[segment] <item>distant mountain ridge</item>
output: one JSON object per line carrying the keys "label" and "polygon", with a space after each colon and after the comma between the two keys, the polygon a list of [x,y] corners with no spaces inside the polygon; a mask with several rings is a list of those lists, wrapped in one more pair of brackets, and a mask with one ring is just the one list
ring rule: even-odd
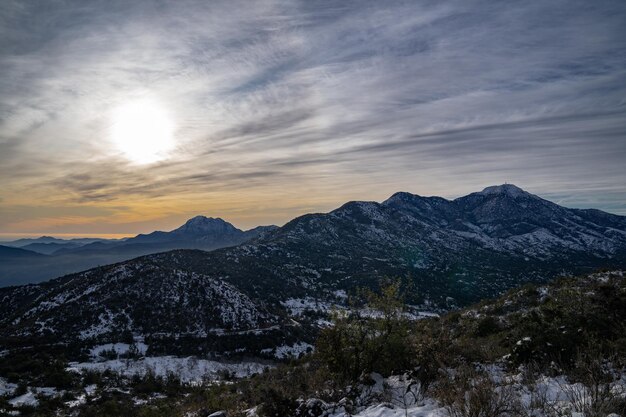
{"label": "distant mountain ridge", "polygon": [[134,237],[125,239],[123,241],[110,243],[104,242],[97,242],[72,250],[62,252],[65,253],[85,253],[91,251],[96,251],[100,253],[104,251],[121,252],[125,251],[146,253],[136,253],[136,257],[144,254],[175,249],[194,249],[211,250],[227,246],[234,246],[268,231],[272,230],[278,226],[261,226],[245,231],[239,229],[222,219],[203,216],[197,216],[190,219],[180,227],[168,232],[160,231],[155,231],[148,234],[140,234]]}
{"label": "distant mountain ridge", "polygon": [[[236,331],[231,337],[265,338],[268,331],[277,333],[279,338],[308,334],[291,306],[304,306],[314,312],[321,306],[328,308],[341,297],[363,287],[375,289],[384,277],[399,277],[408,292],[409,302],[428,310],[448,309],[492,297],[521,284],[544,282],[562,273],[581,273],[600,268],[626,268],[626,218],[594,210],[567,209],[508,184],[487,189],[453,200],[397,192],[384,202],[349,202],[330,213],[301,215],[279,228],[273,228],[242,244],[210,251],[177,250],[150,255],[68,276],[40,284],[0,289],[0,335],[7,337],[22,334],[46,339],[91,335],[101,342],[117,340],[122,330],[165,345],[183,346],[177,338],[186,337],[184,346],[206,345],[208,333],[222,331],[225,324]],[[164,316],[159,322],[168,329],[167,335],[156,335],[146,306],[157,311],[173,308],[176,316]],[[226,321],[216,309],[230,298],[226,293],[236,294],[237,304],[228,309],[231,318]],[[230,229],[218,221],[210,221],[210,227]],[[193,220],[185,229],[202,230]],[[80,311],[81,320],[74,319],[70,311]],[[105,329],[100,325],[104,319],[112,325]],[[97,334],[89,333],[89,329],[101,329]]]}
{"label": "distant mountain ridge", "polygon": [[[28,260],[17,251],[7,253],[0,265],[0,286],[14,284],[40,281],[102,265],[123,261],[144,255],[176,249],[192,249],[211,250],[228,246],[234,246],[273,230],[278,226],[261,226],[245,231],[239,229],[220,218],[196,216],[178,228],[168,232],[158,231],[129,238],[108,240],[87,238],[66,240],[45,236],[35,239],[24,239],[3,243],[8,246],[15,246],[39,254],[51,256],[37,258],[35,262]],[[10,253],[16,254],[11,258]]]}
{"label": "distant mountain ridge", "polygon": [[250,238],[255,237],[264,232],[277,228],[277,226],[261,226],[245,231],[237,228],[220,218],[216,218],[201,216],[197,216],[190,219],[180,227],[169,232],[164,232],[156,231],[146,235],[141,234],[133,238],[127,239],[123,244],[144,243],[179,242],[193,242],[210,247],[213,246],[224,246],[224,243],[234,244],[238,244]]}
{"label": "distant mountain ridge", "polygon": [[0,261],[6,261],[10,259],[20,258],[18,259],[28,258],[30,259],[43,257],[41,254],[26,249],[10,247],[8,246],[0,245]]}
{"label": "distant mountain ridge", "polygon": [[14,247],[23,247],[34,244],[55,244],[62,245],[67,244],[78,245],[82,245],[96,242],[113,241],[118,239],[85,238],[81,238],[63,239],[57,238],[50,236],[42,236],[37,238],[25,238],[12,241],[4,242],[0,242],[2,245]]}
{"label": "distant mountain ridge", "polygon": [[20,248],[28,250],[42,254],[51,255],[61,250],[75,249],[83,246],[82,244],[72,243],[70,242],[66,243],[61,243],[51,242],[47,243],[30,243]]}

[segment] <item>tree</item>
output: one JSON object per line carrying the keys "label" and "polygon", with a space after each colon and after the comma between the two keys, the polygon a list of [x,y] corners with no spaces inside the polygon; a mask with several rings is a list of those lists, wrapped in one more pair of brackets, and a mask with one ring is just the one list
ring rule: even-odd
{"label": "tree", "polygon": [[316,349],[317,355],[330,370],[347,381],[355,381],[362,373],[378,372],[386,376],[397,370],[411,369],[413,358],[409,341],[409,322],[406,316],[406,307],[400,295],[400,285],[397,281],[382,287],[379,295],[367,290],[362,294],[366,304],[359,306],[354,304],[347,310],[336,311],[333,316],[334,326],[323,330],[320,335]]}

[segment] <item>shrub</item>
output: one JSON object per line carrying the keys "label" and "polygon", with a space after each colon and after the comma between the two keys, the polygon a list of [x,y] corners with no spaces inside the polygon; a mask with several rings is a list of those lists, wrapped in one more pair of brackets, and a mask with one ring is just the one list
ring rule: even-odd
{"label": "shrub", "polygon": [[449,375],[440,381],[438,388],[436,392],[439,399],[451,417],[493,417],[508,416],[517,412],[520,408],[519,401],[513,387],[507,385],[501,386],[496,386],[489,376],[480,374],[468,367],[462,367],[457,369],[454,375]]}
{"label": "shrub", "polygon": [[[409,338],[409,322],[405,315],[405,306],[399,296],[399,284],[395,283],[382,288],[381,295],[366,293],[368,311],[353,307],[347,312],[336,313],[334,317],[335,326],[322,330],[316,348],[317,355],[330,371],[336,373],[343,381],[355,381],[361,374],[375,372],[388,375],[394,371],[410,369],[415,361],[414,353]],[[371,317],[366,316],[369,311]]]}
{"label": "shrub", "polygon": [[589,417],[597,417],[604,416],[614,413],[622,415],[626,412],[626,391],[622,385],[614,383],[621,378],[621,372],[613,367],[617,361],[617,355],[606,356],[600,347],[589,345],[579,351],[575,362],[574,370],[569,377],[578,384],[568,385],[563,387],[575,410]]}
{"label": "shrub", "polygon": [[492,316],[487,316],[479,321],[474,332],[475,336],[481,337],[485,337],[500,331],[500,326],[496,318]]}
{"label": "shrub", "polygon": [[269,417],[283,417],[293,415],[298,406],[298,404],[295,399],[288,397],[285,393],[273,388],[263,389],[263,396],[264,400],[261,405],[260,410],[262,416]]}

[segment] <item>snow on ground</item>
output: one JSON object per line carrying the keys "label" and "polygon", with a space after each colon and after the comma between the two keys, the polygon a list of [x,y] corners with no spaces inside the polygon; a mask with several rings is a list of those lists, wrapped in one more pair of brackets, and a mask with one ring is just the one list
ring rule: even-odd
{"label": "snow on ground", "polygon": [[[355,417],[436,417],[447,417],[448,415],[445,409],[438,406],[436,402],[429,400],[429,401],[419,406],[413,406],[406,408],[400,407],[387,403],[381,403],[369,407],[352,416]],[[329,417],[343,417],[346,415],[344,410],[337,410],[340,411],[329,415]]]}
{"label": "snow on ground", "polygon": [[416,319],[423,318],[436,318],[440,317],[440,314],[434,312],[426,311],[415,311],[411,313],[408,314],[412,314]]}
{"label": "snow on ground", "polygon": [[53,397],[59,395],[60,395],[65,391],[57,391],[57,389],[53,387],[33,387],[31,388],[30,388],[35,394],[49,397]]}
{"label": "snow on ground", "polygon": [[13,393],[17,387],[17,384],[7,382],[4,378],[0,377],[0,396],[9,395]]}
{"label": "snow on ground", "polygon": [[[131,345],[123,343],[116,343],[114,344],[110,343],[108,344],[94,346],[90,351],[90,356],[94,358],[99,358],[105,352],[114,351],[118,355],[122,355],[128,353]],[[145,355],[149,346],[142,342],[137,342],[134,344],[137,349],[137,353],[141,355]]]}
{"label": "snow on ground", "polygon": [[[583,410],[576,409],[581,406],[586,407],[592,405],[592,393],[584,386],[580,383],[569,383],[564,376],[552,377],[541,376],[530,390],[528,386],[515,385],[519,393],[522,406],[527,409],[531,408],[538,399],[542,400],[561,415],[567,415],[570,411],[572,416],[577,416],[584,417]],[[610,392],[619,397],[626,398],[626,381],[622,375],[622,378],[610,384]]]}
{"label": "snow on ground", "polygon": [[[432,312],[424,311],[420,311],[416,309],[412,308],[409,310],[404,312],[403,315],[406,319],[411,320],[418,320],[426,318],[439,317],[439,314]],[[358,311],[364,317],[376,319],[384,318],[385,313],[379,310],[368,308],[363,308]]]}
{"label": "snow on ground", "polygon": [[103,313],[99,315],[99,323],[93,325],[88,329],[81,331],[79,337],[84,340],[91,338],[110,332],[113,327],[113,322],[116,316],[107,309],[105,314]]}
{"label": "snow on ground", "polygon": [[82,393],[77,396],[75,400],[67,401],[65,404],[71,408],[76,407],[85,403],[87,398],[87,397],[91,397],[95,394],[97,389],[97,385],[93,384],[85,387]]}
{"label": "snow on ground", "polygon": [[327,313],[334,309],[346,308],[340,306],[319,300],[309,297],[304,298],[290,298],[280,303],[290,312],[291,316],[300,316],[307,311]]}
{"label": "snow on ground", "polygon": [[87,394],[83,393],[79,395],[78,395],[75,400],[66,401],[65,403],[68,407],[72,408],[77,407],[81,405],[86,403],[86,395]]}
{"label": "snow on ground", "polygon": [[269,366],[255,362],[225,363],[190,357],[181,358],[170,356],[148,357],[137,360],[110,360],[102,362],[71,362],[67,370],[77,372],[88,370],[102,372],[109,370],[128,377],[135,375],[144,375],[149,372],[162,377],[166,377],[170,374],[177,375],[184,383],[198,383],[208,380],[218,380],[220,373],[228,373],[240,378],[263,372]]}
{"label": "snow on ground", "polygon": [[298,342],[292,345],[283,345],[275,348],[271,348],[262,350],[262,353],[270,354],[273,353],[273,356],[279,359],[285,359],[290,357],[297,358],[304,353],[310,352],[314,349],[313,345],[303,342]]}
{"label": "snow on ground", "polygon": [[[346,413],[346,404],[343,400],[336,403],[327,403],[314,397],[303,401],[303,406],[311,410],[316,408],[324,410],[323,415],[327,417],[345,417],[349,415],[356,417],[446,417],[451,414],[435,400],[420,394],[418,382],[399,375],[383,378],[377,374],[370,374],[370,384],[358,385],[360,394],[350,407],[352,414]],[[497,365],[483,365],[483,369],[500,388],[506,386],[514,390],[516,399],[519,400],[519,410],[526,415],[540,417],[550,415],[569,415],[573,417],[585,417],[580,407],[591,404],[590,392],[579,383],[569,383],[564,376],[554,377],[540,376],[534,384],[524,386],[522,374],[514,375],[508,374]],[[626,397],[626,376],[622,375],[619,380],[611,384],[611,392],[622,398]]]}
{"label": "snow on ground", "polygon": [[14,407],[19,407],[27,405],[28,406],[32,406],[36,407],[39,403],[35,396],[35,392],[29,391],[24,394],[14,398],[8,401],[9,404]]}
{"label": "snow on ground", "polygon": [[162,394],[158,393],[152,393],[147,399],[145,398],[140,398],[134,397],[133,399],[133,403],[138,406],[144,405],[147,404],[156,399],[159,399],[166,398],[166,396]]}
{"label": "snow on ground", "polygon": [[334,325],[332,321],[322,319],[318,319],[317,321],[316,319],[316,324],[321,328],[326,328],[331,327]]}
{"label": "snow on ground", "polygon": [[413,381],[402,376],[392,376],[386,379],[375,373],[371,375],[372,385],[360,385],[359,389],[361,393],[357,399],[357,414],[348,414],[344,403],[329,404],[317,399],[310,399],[306,401],[307,407],[318,406],[325,410],[326,417],[345,417],[349,415],[357,417],[447,417],[448,415],[445,409],[434,400],[429,398],[423,398],[419,393],[419,385],[412,384]]}
{"label": "snow on ground", "polygon": [[[26,393],[13,398],[8,401],[9,404],[15,407],[28,406],[32,406],[36,407],[39,403],[36,397],[38,396],[55,397],[63,394],[66,391],[57,391],[57,389],[53,387],[29,387]],[[9,396],[14,390],[4,393]],[[0,390],[0,396],[4,395]],[[0,388],[2,384],[0,380]],[[13,384],[7,384],[10,385],[15,385]]]}
{"label": "snow on ground", "polygon": [[[348,298],[347,292],[344,290],[337,290],[333,292],[333,293],[335,297],[343,300],[347,300]],[[330,272],[331,270],[329,267],[328,271]]]}
{"label": "snow on ground", "polygon": [[[280,303],[289,311],[291,316],[296,317],[302,316],[306,312],[329,313],[333,311],[343,314],[347,311],[346,307],[339,304],[326,302],[309,297],[305,298],[290,298]],[[421,311],[415,306],[410,306],[409,311],[405,312],[405,317],[411,320],[417,320],[432,317],[439,317],[439,314],[429,311]],[[363,308],[358,310],[362,316],[372,318],[379,318],[383,317],[384,313],[378,310],[367,308]],[[335,295],[339,297],[345,296],[345,291],[336,291]]]}

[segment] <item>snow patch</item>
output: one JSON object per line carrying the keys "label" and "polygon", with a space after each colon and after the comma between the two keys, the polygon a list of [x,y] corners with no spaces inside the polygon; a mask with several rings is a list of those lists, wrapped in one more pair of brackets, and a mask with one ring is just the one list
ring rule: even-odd
{"label": "snow patch", "polygon": [[284,359],[289,357],[298,358],[302,354],[312,351],[314,347],[310,344],[303,342],[298,342],[290,346],[286,345],[280,346],[275,348],[274,356],[279,359]]}
{"label": "snow patch", "polygon": [[29,391],[24,394],[14,398],[8,401],[9,404],[14,407],[31,406],[35,407],[40,403],[35,396],[35,392]]}
{"label": "snow patch", "polygon": [[196,358],[192,356],[183,358],[168,356],[148,357],[136,360],[110,360],[102,362],[71,362],[66,370],[75,372],[90,371],[103,372],[107,370],[129,377],[151,373],[157,376],[166,377],[170,374],[174,374],[186,383],[202,383],[203,381],[218,380],[221,373],[228,373],[240,378],[260,373],[271,366],[255,362],[225,363]]}
{"label": "snow patch", "polygon": [[[128,353],[132,345],[127,344],[123,343],[109,343],[107,344],[100,345],[93,347],[90,351],[90,356],[95,359],[100,358],[103,353],[113,351],[118,355],[123,355]],[[142,342],[138,342],[133,345],[137,348],[137,353],[141,355],[145,355],[148,349],[148,345]]]}
{"label": "snow patch", "polygon": [[16,390],[17,386],[17,384],[7,382],[7,380],[1,377],[0,378],[0,396],[10,395]]}

